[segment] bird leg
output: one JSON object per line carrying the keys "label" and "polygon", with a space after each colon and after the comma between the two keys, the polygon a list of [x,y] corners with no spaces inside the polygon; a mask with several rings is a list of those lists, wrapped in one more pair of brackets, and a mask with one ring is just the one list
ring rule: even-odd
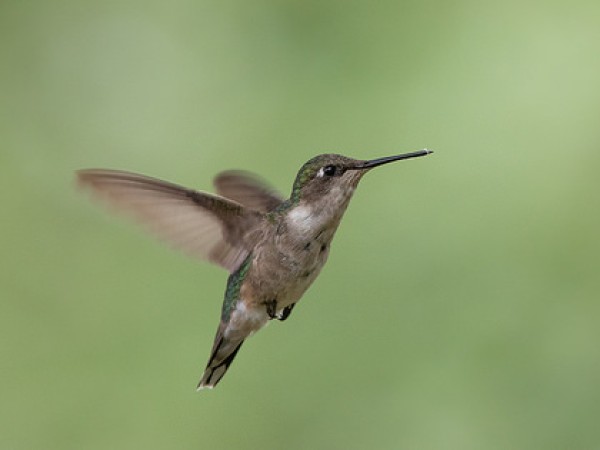
{"label": "bird leg", "polygon": [[277,309],[277,301],[278,300],[274,299],[269,301],[265,301],[264,303],[266,306],[266,310],[267,314],[271,320],[279,317],[277,315],[276,313]]}

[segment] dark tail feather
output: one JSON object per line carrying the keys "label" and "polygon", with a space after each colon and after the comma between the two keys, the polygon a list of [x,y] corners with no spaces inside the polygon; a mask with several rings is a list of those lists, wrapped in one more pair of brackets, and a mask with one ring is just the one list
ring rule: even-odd
{"label": "dark tail feather", "polygon": [[243,343],[245,339],[237,340],[231,340],[223,337],[221,330],[218,331],[210,358],[202,378],[197,387],[198,391],[205,388],[213,389],[225,374]]}

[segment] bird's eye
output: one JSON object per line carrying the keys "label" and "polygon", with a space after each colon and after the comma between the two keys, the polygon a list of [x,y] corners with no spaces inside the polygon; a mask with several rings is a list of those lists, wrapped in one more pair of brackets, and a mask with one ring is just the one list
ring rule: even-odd
{"label": "bird's eye", "polygon": [[329,165],[324,167],[323,168],[323,174],[327,176],[332,176],[336,175],[337,169],[337,167],[333,165]]}

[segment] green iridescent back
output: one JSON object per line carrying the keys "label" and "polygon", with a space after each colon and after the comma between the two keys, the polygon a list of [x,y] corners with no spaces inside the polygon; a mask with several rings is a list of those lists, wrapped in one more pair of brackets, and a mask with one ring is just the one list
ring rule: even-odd
{"label": "green iridescent back", "polygon": [[252,254],[249,254],[248,256],[236,271],[229,276],[227,283],[221,317],[222,321],[227,322],[240,297],[240,292],[241,286],[251,265],[252,259]]}

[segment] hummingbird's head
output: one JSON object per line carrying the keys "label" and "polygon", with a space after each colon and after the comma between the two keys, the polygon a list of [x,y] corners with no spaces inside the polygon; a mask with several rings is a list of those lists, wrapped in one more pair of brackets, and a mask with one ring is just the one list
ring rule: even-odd
{"label": "hummingbird's head", "polygon": [[342,201],[349,199],[361,178],[366,172],[375,167],[388,163],[404,159],[423,156],[433,152],[425,149],[420,151],[372,160],[359,160],[336,154],[324,154],[316,156],[305,163],[299,171],[294,183],[291,198],[294,203],[304,200],[309,202],[319,199],[329,199],[334,203],[338,198]]}

